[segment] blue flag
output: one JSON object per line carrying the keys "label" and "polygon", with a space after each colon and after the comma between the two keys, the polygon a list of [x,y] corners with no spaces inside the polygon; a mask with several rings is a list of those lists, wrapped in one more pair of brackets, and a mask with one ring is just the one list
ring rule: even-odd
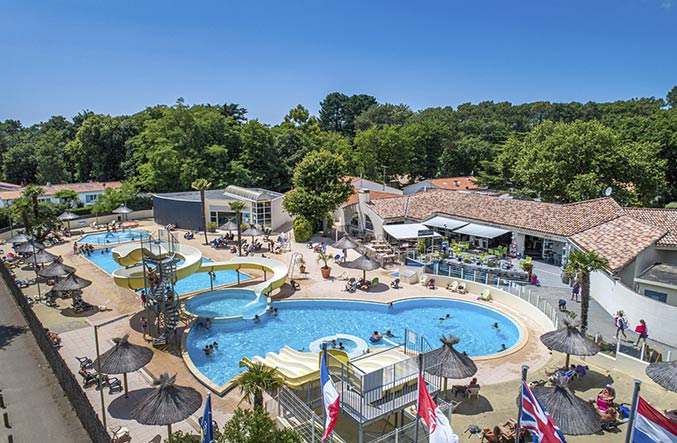
{"label": "blue flag", "polygon": [[209,392],[206,401],[202,419],[200,425],[200,436],[201,438],[200,443],[214,443],[213,428],[212,424],[213,422],[212,417],[211,396]]}

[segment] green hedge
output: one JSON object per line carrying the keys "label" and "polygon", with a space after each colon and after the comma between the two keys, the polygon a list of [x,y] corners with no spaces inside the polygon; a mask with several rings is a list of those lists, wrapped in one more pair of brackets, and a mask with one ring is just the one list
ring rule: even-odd
{"label": "green hedge", "polygon": [[313,228],[312,223],[308,220],[302,217],[297,217],[294,221],[294,234],[296,242],[307,242],[311,237],[313,233]]}
{"label": "green hedge", "polygon": [[86,207],[74,208],[70,209],[69,211],[75,214],[82,216],[91,214],[91,206],[84,206]]}

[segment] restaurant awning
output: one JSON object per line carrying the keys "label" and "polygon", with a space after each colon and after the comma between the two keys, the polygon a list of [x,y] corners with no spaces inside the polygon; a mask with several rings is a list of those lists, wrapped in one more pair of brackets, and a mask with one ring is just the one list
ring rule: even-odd
{"label": "restaurant awning", "polygon": [[458,229],[454,230],[454,233],[463,234],[476,237],[492,239],[501,236],[511,231],[508,230],[489,226],[470,223]]}
{"label": "restaurant awning", "polygon": [[408,240],[422,238],[440,237],[441,235],[431,230],[430,228],[423,224],[414,223],[412,224],[400,224],[384,225],[383,230],[392,237],[398,240]]}
{"label": "restaurant awning", "polygon": [[436,216],[422,223],[425,225],[431,227],[435,227],[442,228],[448,230],[453,230],[459,228],[468,224],[468,222],[455,219],[443,216]]}

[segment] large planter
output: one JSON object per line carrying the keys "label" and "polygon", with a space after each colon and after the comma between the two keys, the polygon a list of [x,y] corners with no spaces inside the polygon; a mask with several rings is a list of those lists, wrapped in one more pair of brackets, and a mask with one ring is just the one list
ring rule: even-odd
{"label": "large planter", "polygon": [[331,268],[329,267],[322,267],[321,270],[322,277],[325,279],[329,279],[330,278]]}

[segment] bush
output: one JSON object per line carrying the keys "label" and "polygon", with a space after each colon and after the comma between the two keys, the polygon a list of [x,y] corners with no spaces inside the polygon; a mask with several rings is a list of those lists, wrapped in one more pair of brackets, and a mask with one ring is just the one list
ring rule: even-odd
{"label": "bush", "polygon": [[667,209],[677,209],[677,200],[676,202],[672,202],[667,204],[665,207]]}
{"label": "bush", "polygon": [[92,207],[90,206],[86,206],[84,207],[76,208],[72,208],[68,211],[81,216],[83,215],[87,215],[91,214]]}
{"label": "bush", "polygon": [[313,233],[313,228],[312,223],[308,220],[302,217],[297,217],[294,221],[294,235],[297,242],[307,242],[311,237]]}

